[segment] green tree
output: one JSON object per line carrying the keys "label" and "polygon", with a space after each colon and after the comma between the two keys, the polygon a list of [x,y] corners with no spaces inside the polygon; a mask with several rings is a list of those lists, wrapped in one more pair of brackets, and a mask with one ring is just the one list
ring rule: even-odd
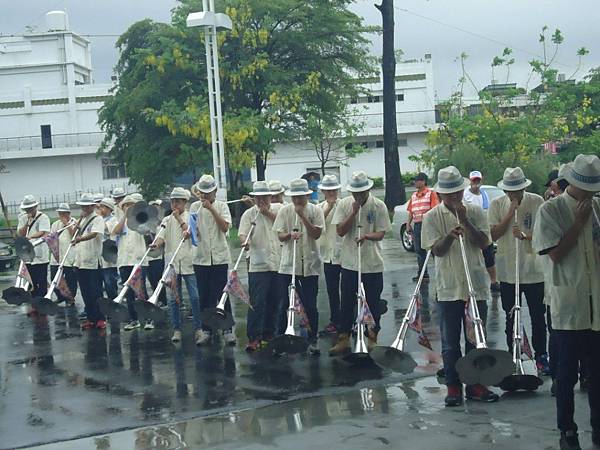
{"label": "green tree", "polygon": [[[349,10],[350,0],[280,0],[268,2],[260,0],[223,0],[216,3],[217,10],[228,13],[234,26],[231,31],[218,33],[226,157],[233,190],[242,169],[256,165],[259,179],[263,179],[269,155],[274,151],[275,143],[293,138],[300,120],[300,111],[312,108],[308,101],[316,90],[325,90],[340,98],[357,95],[359,88],[353,79],[371,74],[372,61],[368,54],[368,41],[364,34],[375,29],[363,26],[362,19]],[[210,125],[205,80],[204,34],[200,29],[186,28],[185,19],[190,12],[202,10],[201,0],[181,0],[173,12],[171,25],[143,21],[133,25],[118,41],[121,57],[115,69],[120,81],[113,97],[101,111],[101,124],[107,135],[105,145],[114,157],[125,162],[133,181],[141,184],[145,193],[164,187],[177,175],[194,166],[210,161]]]}

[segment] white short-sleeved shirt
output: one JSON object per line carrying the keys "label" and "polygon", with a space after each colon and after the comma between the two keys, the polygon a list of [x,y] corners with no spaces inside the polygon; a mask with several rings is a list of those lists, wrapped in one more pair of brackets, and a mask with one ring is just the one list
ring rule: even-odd
{"label": "white short-sleeved shirt", "polygon": [[[162,224],[165,225],[165,229],[161,235],[164,242],[164,249],[165,265],[169,263],[183,236],[183,230],[178,222],[170,215],[163,219]],[[190,275],[194,274],[193,265],[193,258],[194,248],[189,237],[182,245],[173,261],[173,265],[177,274],[186,275]],[[180,216],[184,223],[188,223],[190,212],[184,211]]]}
{"label": "white short-sleeved shirt", "polygon": [[[110,239],[115,240],[113,237],[111,237],[114,227],[117,225],[118,221],[115,215],[113,214],[103,218],[105,225],[105,231],[103,237],[103,241]],[[117,263],[111,263],[107,262],[103,257],[101,263],[102,268],[110,268],[117,267]]]}
{"label": "white short-sleeved shirt", "polygon": [[[230,264],[230,252],[227,240],[228,233],[223,233],[218,226],[212,213],[202,206],[202,201],[197,201],[190,206],[190,214],[197,213],[198,217],[197,223],[198,227],[198,245],[194,249],[194,257],[193,264],[205,266],[215,265]],[[231,214],[228,205],[224,202],[215,199],[213,205],[219,215],[228,223],[230,228],[232,223]]]}
{"label": "white short-sleeved shirt", "polygon": [[[342,244],[342,238],[337,234],[336,225],[332,224],[333,218],[339,203],[341,199],[337,199],[329,213],[325,218],[325,228],[321,236],[318,241],[320,246],[321,255],[323,262],[338,265],[340,264],[340,260]],[[325,201],[318,204],[318,206],[325,212],[329,202]]]}
{"label": "white short-sleeved shirt", "polygon": [[98,233],[93,239],[81,242],[75,245],[75,257],[74,266],[81,269],[99,269],[102,249],[102,242],[104,230],[104,222],[102,218],[94,213],[92,215],[85,217],[80,224],[86,228],[78,235],[83,236],[92,233]]}
{"label": "white short-sleeved shirt", "polygon": [[463,203],[467,204],[471,204],[483,208],[483,196],[480,191],[480,193],[479,194],[475,194],[471,192],[470,187],[466,187],[464,191],[463,196]]}
{"label": "white short-sleeved shirt", "polygon": [[[57,261],[51,253],[50,258],[50,264],[53,266],[58,266],[63,259],[71,241],[72,237],[67,228],[60,232],[58,243],[59,253],[59,261]],[[72,248],[69,253],[66,260],[65,259],[64,267],[72,267],[75,259],[75,248]],[[65,226],[60,220],[56,220],[51,226],[51,233],[57,232]]]}
{"label": "white short-sleeved shirt", "polygon": [[[49,218],[45,213],[37,212],[37,218],[26,234],[26,238],[38,232],[50,232],[51,227]],[[47,264],[49,261],[49,249],[46,243],[41,243],[34,248],[35,256],[32,262],[27,264]],[[33,219],[29,218],[26,214],[19,215],[18,227],[19,229],[26,225],[32,224]]]}
{"label": "white short-sleeved shirt", "polygon": [[[262,214],[258,213],[259,209],[255,206],[246,210],[241,217],[239,228],[239,235],[247,236],[250,231],[253,220],[256,224],[250,238],[249,261],[250,261],[249,272],[264,272],[271,271],[278,272],[280,263],[280,249],[281,247],[277,232],[273,230],[274,223],[267,217]],[[282,204],[271,204],[270,208],[270,212],[277,216]]]}
{"label": "white short-sleeved shirt", "polygon": [[[592,213],[578,238],[576,245],[560,262],[554,263],[549,257],[546,261],[550,264],[548,278],[550,293],[552,325],[557,330],[589,330],[600,331],[600,228]],[[544,253],[556,247],[574,222],[578,202],[566,192],[540,206],[534,228],[533,245],[535,251]],[[593,205],[596,212],[600,216],[600,201],[594,199]]]}
{"label": "white short-sleeved shirt", "polygon": [[[497,277],[498,281],[515,284],[516,247],[517,241],[512,232],[513,221],[505,233],[497,241],[496,263]],[[526,240],[518,240],[519,250],[519,275],[521,284],[540,283],[544,281],[544,274],[541,257],[533,250],[531,241]],[[542,197],[534,193],[524,192],[523,198],[517,210],[518,225],[522,232],[528,235],[532,234],[538,209],[544,202]],[[488,213],[488,221],[491,227],[500,223],[508,212],[511,202],[507,194],[491,201]]]}
{"label": "white short-sleeved shirt", "polygon": [[[459,240],[454,240],[445,256],[435,257],[436,275],[435,279],[438,301],[448,301],[467,300],[469,293]],[[430,250],[436,242],[448,235],[450,231],[458,225],[457,216],[441,203],[424,215],[421,236],[421,244],[423,248]],[[490,299],[490,279],[486,270],[481,248],[473,244],[466,235],[464,241],[469,271],[477,301],[486,301]],[[465,206],[469,222],[478,230],[484,233],[490,240],[490,231],[484,210],[478,206],[467,204]]]}
{"label": "white short-sleeved shirt", "polygon": [[[127,228],[125,223],[125,225],[123,234],[116,235],[112,232],[112,236],[117,242],[118,251],[117,260],[117,267],[135,266],[141,259],[146,251],[146,243],[143,235],[131,229]],[[144,260],[142,266],[147,266],[148,264],[147,260]]]}
{"label": "white short-sleeved shirt", "polygon": [[[297,241],[296,248],[296,262],[295,273],[299,276],[318,276],[321,270],[322,263],[318,244],[316,240],[310,237],[304,225],[295,211],[295,206],[291,203],[282,207],[279,211],[273,226],[273,230],[278,233],[289,233],[296,229],[302,233],[302,237]],[[286,274],[292,274],[293,266],[293,239],[283,242],[281,259],[279,269],[279,273]],[[324,229],[325,222],[322,210],[317,206],[311,203],[307,203],[305,210],[305,214],[311,224],[319,228]]]}
{"label": "white short-sleeved shirt", "polygon": [[[158,256],[154,256],[148,255],[147,260],[149,262],[156,260],[163,260],[164,256],[164,247],[160,247],[158,254]],[[160,225],[159,225],[156,230],[156,234],[161,229]],[[153,239],[155,236],[154,234],[154,236]]]}
{"label": "white short-sleeved shirt", "polygon": [[[360,221],[362,235],[373,232],[386,232],[392,229],[387,208],[384,202],[370,195],[362,207]],[[361,246],[361,268],[363,273],[379,273],[384,271],[384,265],[381,246],[381,241],[374,241],[364,240]],[[357,271],[358,257],[356,239],[358,235],[357,223],[358,219],[358,214],[350,229],[342,239],[340,261],[342,268],[353,271]],[[352,211],[353,196],[339,200],[332,221],[332,225],[337,226],[345,221]]]}

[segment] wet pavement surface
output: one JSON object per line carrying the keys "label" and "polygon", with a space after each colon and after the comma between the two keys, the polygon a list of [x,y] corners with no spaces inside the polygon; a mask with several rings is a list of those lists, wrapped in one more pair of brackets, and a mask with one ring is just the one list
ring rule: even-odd
{"label": "wet pavement surface", "polygon": [[[416,344],[416,335],[410,331],[407,347],[419,365],[409,377],[374,367],[356,368],[326,354],[333,338],[320,338],[321,356],[296,355],[273,358],[245,354],[245,305],[235,304],[237,347],[226,347],[218,337],[210,347],[195,347],[189,320],[184,329],[183,344],[171,345],[169,328],[128,332],[100,331],[80,332],[76,309],[63,309],[54,317],[28,318],[23,307],[0,306],[0,448],[40,447],[48,449],[243,448],[298,448],[310,445],[335,448],[459,448],[556,448],[554,405],[546,383],[537,394],[511,396],[495,405],[470,404],[450,411],[443,407],[444,388],[433,377],[440,364],[440,349],[436,307],[424,285],[422,319],[436,352],[429,352]],[[399,242],[388,238],[384,242],[386,265],[383,299],[388,300],[389,312],[383,316],[379,344],[389,345],[396,334],[414,287],[415,258],[403,250]],[[488,315],[488,346],[503,348],[503,314],[498,299],[491,302]],[[321,328],[328,323],[328,306],[324,281],[320,279],[319,307]],[[586,399],[579,393],[577,401],[581,430],[586,430]],[[239,276],[245,284],[245,273]],[[11,284],[2,283],[0,290]]]}

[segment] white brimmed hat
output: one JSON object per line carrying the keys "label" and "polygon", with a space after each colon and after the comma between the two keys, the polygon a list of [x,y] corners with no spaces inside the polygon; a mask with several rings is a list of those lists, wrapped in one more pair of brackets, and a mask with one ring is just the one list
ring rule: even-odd
{"label": "white brimmed hat", "polygon": [[339,183],[336,175],[332,174],[327,174],[325,175],[324,175],[321,182],[318,187],[321,190],[337,190],[341,188],[341,184]]}
{"label": "white brimmed hat", "polygon": [[57,209],[56,208],[56,212],[72,212],[68,203],[60,203]]}
{"label": "white brimmed hat", "polygon": [[138,193],[134,193],[130,194],[130,196],[135,203],[139,202],[144,201],[142,194]]}
{"label": "white brimmed hat", "polygon": [[579,154],[571,164],[571,166],[565,171],[564,178],[569,184],[583,190],[590,192],[600,192],[600,159],[595,155],[587,155]]}
{"label": "white brimmed hat", "polygon": [[33,195],[25,195],[21,203],[20,208],[21,209],[23,210],[27,209],[32,208],[39,205],[39,203]]}
{"label": "white brimmed hat", "polygon": [[504,172],[502,181],[498,182],[497,185],[499,188],[505,191],[519,191],[524,189],[532,184],[531,180],[526,179],[522,169],[519,166],[514,168],[506,168]]}
{"label": "white brimmed hat", "polygon": [[94,193],[93,196],[94,200],[96,203],[100,203],[104,197],[105,196],[101,193]]}
{"label": "white brimmed hat", "polygon": [[253,183],[253,188],[251,192],[249,192],[249,195],[256,196],[268,196],[272,195],[272,193],[267,182],[265,181],[257,181]]}
{"label": "white brimmed hat", "polygon": [[132,197],[131,193],[130,195],[126,195],[121,202],[120,205],[131,204],[135,204],[136,202]]}
{"label": "white brimmed hat", "polygon": [[104,206],[108,208],[112,211],[114,211],[115,207],[115,203],[113,199],[111,198],[106,197],[101,200],[99,204],[100,206]]}
{"label": "white brimmed hat", "polygon": [[216,181],[212,175],[205,174],[201,176],[197,183],[194,186],[197,191],[204,193],[210,193],[214,191],[217,187]]}
{"label": "white brimmed hat", "polygon": [[270,190],[272,195],[280,194],[285,192],[285,188],[282,183],[278,180],[272,180],[268,182],[269,191]]}
{"label": "white brimmed hat", "polygon": [[76,202],[77,205],[82,206],[91,206],[96,204],[93,195],[90,193],[82,193],[80,200]]}
{"label": "white brimmed hat", "polygon": [[284,192],[286,196],[297,196],[308,195],[312,194],[312,190],[309,189],[307,180],[303,179],[295,179],[290,182],[290,188]]}
{"label": "white brimmed hat", "polygon": [[127,195],[124,189],[120,187],[117,187],[112,190],[112,195],[111,195],[113,199],[125,197]]}
{"label": "white brimmed hat", "polygon": [[156,199],[148,202],[149,205],[160,206],[162,205],[162,200],[160,199]]}
{"label": "white brimmed hat", "polygon": [[453,166],[449,166],[438,170],[438,180],[433,189],[435,192],[443,194],[451,194],[459,191],[463,191],[466,187],[470,186],[470,181],[462,176],[459,170]]}
{"label": "white brimmed hat", "polygon": [[170,195],[170,199],[181,199],[186,200],[186,201],[190,199],[190,193],[188,190],[181,187],[175,187],[172,191]]}
{"label": "white brimmed hat", "polygon": [[369,179],[366,172],[362,171],[356,171],[352,173],[349,183],[346,187],[347,191],[352,192],[361,192],[366,191],[371,189],[374,183],[373,180]]}
{"label": "white brimmed hat", "polygon": [[572,163],[561,164],[557,173],[557,177],[554,181],[557,183],[563,180],[565,180],[565,175],[570,169],[571,171]]}

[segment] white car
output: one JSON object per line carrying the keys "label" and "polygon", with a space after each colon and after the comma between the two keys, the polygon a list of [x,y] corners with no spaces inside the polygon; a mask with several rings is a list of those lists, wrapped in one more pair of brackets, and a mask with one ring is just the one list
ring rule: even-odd
{"label": "white car", "polygon": [[[405,204],[394,207],[394,214],[392,224],[392,231],[395,238],[401,240],[402,244],[406,251],[410,252],[414,251],[413,236],[405,230],[408,219],[408,214],[407,209],[408,201]],[[504,194],[502,190],[496,186],[488,185],[482,185],[480,188],[487,192],[490,202],[494,199]]]}

